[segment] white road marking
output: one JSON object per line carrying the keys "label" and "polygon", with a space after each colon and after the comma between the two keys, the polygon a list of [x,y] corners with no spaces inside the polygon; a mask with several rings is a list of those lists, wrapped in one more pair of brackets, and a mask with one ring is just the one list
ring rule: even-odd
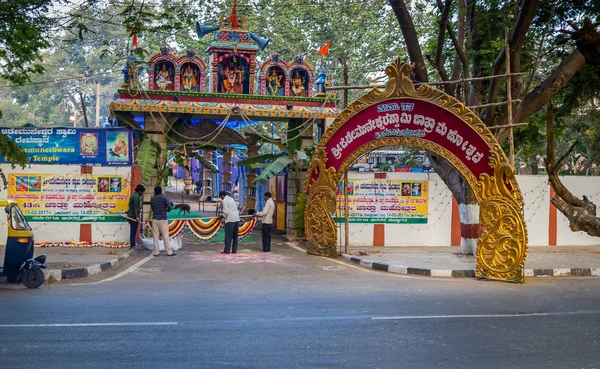
{"label": "white road marking", "polygon": [[100,281],[87,283],[74,283],[70,285],[74,286],[89,285],[94,285],[112,281],[122,277],[138,269],[138,268],[154,258],[154,254],[153,256],[152,252],[149,256],[143,259],[135,264],[124,271],[114,276],[104,279]]}
{"label": "white road marking", "polygon": [[457,315],[446,315],[402,316],[376,317],[371,317],[370,320],[412,320],[435,319],[458,319],[495,318],[510,318],[533,317],[558,316],[593,314],[600,314],[600,311],[577,311],[573,312],[559,312],[537,313],[526,313],[504,314],[479,314]]}
{"label": "white road marking", "polygon": [[165,326],[180,325],[176,322],[116,322],[110,323],[77,323],[55,324],[12,324],[0,325],[0,328],[12,328],[45,327],[86,327],[109,326]]}

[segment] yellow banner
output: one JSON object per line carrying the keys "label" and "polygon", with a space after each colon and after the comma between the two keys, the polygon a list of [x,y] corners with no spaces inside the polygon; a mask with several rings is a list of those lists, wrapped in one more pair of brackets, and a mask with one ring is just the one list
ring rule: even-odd
{"label": "yellow banner", "polygon": [[128,202],[130,190],[129,179],[123,176],[109,175],[73,175],[51,174],[10,174],[8,178],[8,198],[18,202],[28,220],[34,222],[107,222],[124,221],[121,217],[110,214],[100,209],[105,209],[115,213],[125,214],[128,208]]}
{"label": "yellow banner", "polygon": [[[418,223],[422,224],[427,223],[428,215],[428,181],[418,180],[403,180],[370,179],[366,180],[348,180],[348,189],[349,222],[356,223]],[[338,192],[336,222],[344,222],[344,201],[343,186],[340,182]]]}

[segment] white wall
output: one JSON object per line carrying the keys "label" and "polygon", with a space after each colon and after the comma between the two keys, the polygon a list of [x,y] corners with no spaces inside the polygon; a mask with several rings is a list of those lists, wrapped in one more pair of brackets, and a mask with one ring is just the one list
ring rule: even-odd
{"label": "white wall", "polygon": [[[589,200],[593,202],[600,208],[600,177],[590,177],[570,176],[561,178],[562,183],[576,196],[580,197],[584,195],[588,196]],[[590,236],[583,232],[574,232],[570,230],[568,220],[562,213],[558,212],[557,229],[557,245],[596,245],[600,244],[600,238]]]}
{"label": "white wall", "polygon": [[517,176],[517,181],[523,194],[525,204],[524,211],[525,222],[527,226],[528,240],[529,245],[548,245],[549,241],[549,222],[550,200],[550,188],[547,176]]}
{"label": "white wall", "polygon": [[[30,222],[34,235],[36,241],[41,242],[79,241],[80,233],[80,223],[72,222],[50,222],[46,223],[36,222]],[[129,226],[127,222],[121,223],[97,222],[92,224],[92,242],[121,242],[128,241],[129,237]],[[31,165],[22,170],[19,166],[13,170],[9,164],[0,164],[0,167],[6,176],[9,174],[20,174],[24,173],[37,174],[68,174],[75,175],[81,173],[81,166],[67,165]],[[131,167],[93,167],[93,175],[119,175],[131,178]],[[5,216],[0,216],[0,244],[5,244],[7,231],[7,220]],[[6,199],[8,196],[8,191],[3,187],[0,191],[0,198]]]}
{"label": "white wall", "polygon": [[[437,174],[430,175],[417,173],[387,173],[387,179],[429,180],[429,215],[427,224],[385,224],[385,246],[450,246],[452,214],[451,194],[449,190]],[[549,245],[550,207],[550,188],[547,176],[532,176],[518,175],[517,179],[525,201],[524,213],[528,234],[529,245],[534,246]],[[561,178],[564,184],[577,196],[586,195],[600,207],[600,177],[588,177],[570,176]],[[565,216],[558,212],[557,221],[557,245],[600,245],[600,238],[589,236],[583,232],[572,232],[569,228],[569,223]],[[374,229],[373,224],[362,224],[350,223],[350,246],[372,246]],[[365,172],[349,172],[349,180],[374,178],[374,174]],[[338,236],[343,246],[344,234],[344,224],[338,225]]]}

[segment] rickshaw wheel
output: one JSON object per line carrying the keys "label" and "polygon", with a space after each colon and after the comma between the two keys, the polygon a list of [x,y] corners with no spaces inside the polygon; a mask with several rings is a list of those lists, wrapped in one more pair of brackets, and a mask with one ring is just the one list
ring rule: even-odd
{"label": "rickshaw wheel", "polygon": [[26,287],[31,288],[37,288],[41,286],[44,282],[44,274],[42,270],[36,267],[33,267],[29,270],[24,270],[22,273],[22,282]]}

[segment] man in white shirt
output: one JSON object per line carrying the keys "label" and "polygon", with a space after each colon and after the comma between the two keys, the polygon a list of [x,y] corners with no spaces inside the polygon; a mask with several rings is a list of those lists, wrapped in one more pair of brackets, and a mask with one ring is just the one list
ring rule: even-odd
{"label": "man in white shirt", "polygon": [[220,253],[228,254],[233,253],[237,253],[238,243],[238,233],[240,220],[239,213],[235,200],[225,191],[220,191],[219,196],[222,201],[222,206],[223,212],[222,217],[225,223],[225,249]]}
{"label": "man in white shirt", "polygon": [[271,252],[271,231],[273,220],[273,216],[275,208],[275,205],[270,192],[265,192],[264,194],[265,204],[262,212],[257,212],[255,216],[262,217],[262,252]]}

